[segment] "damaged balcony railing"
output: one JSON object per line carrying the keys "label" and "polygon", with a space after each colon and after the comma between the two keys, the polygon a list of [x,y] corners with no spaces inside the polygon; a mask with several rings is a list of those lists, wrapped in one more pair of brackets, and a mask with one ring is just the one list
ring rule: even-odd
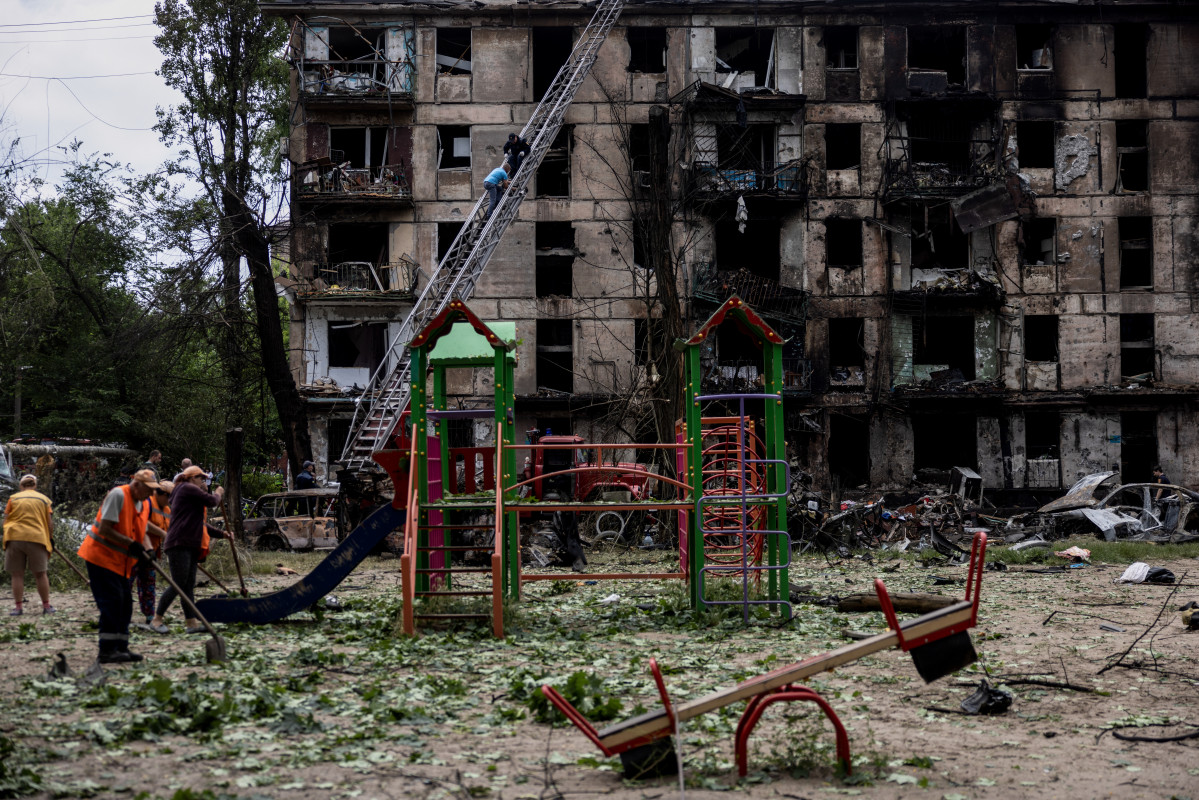
{"label": "damaged balcony railing", "polygon": [[386,294],[414,297],[420,271],[417,264],[410,259],[402,257],[399,261],[378,263],[349,261],[316,266],[311,277],[297,277],[297,294],[301,297],[312,297],[318,295],[360,296]]}
{"label": "damaged balcony railing", "polygon": [[[706,358],[703,362],[704,369],[701,384],[702,390],[720,393],[737,393],[761,390],[762,386],[759,362],[751,359],[737,360],[733,363],[716,363]],[[811,392],[812,365],[807,359],[783,357],[782,361],[783,373],[783,396],[791,396]]]}
{"label": "damaged balcony railing", "polygon": [[722,270],[717,268],[714,262],[696,262],[693,275],[692,292],[694,298],[720,304],[735,294],[764,316],[802,325],[806,322],[807,293],[802,290],[782,286],[775,280],[753,273],[746,269]]}
{"label": "damaged balcony railing", "polygon": [[296,167],[296,191],[298,197],[344,198],[357,196],[366,197],[383,196],[400,199],[411,199],[412,193],[405,166],[400,164],[366,168],[351,168],[342,164],[310,164]]}
{"label": "damaged balcony railing", "polygon": [[309,95],[373,96],[411,96],[414,70],[411,62],[379,59],[328,60],[300,59],[299,66],[302,93]]}
{"label": "damaged balcony railing", "polygon": [[696,196],[717,196],[731,194],[770,194],[800,198],[806,195],[805,171],[799,159],[776,163],[767,162],[751,167],[735,167],[707,161],[697,161],[692,164],[690,172],[691,193]]}

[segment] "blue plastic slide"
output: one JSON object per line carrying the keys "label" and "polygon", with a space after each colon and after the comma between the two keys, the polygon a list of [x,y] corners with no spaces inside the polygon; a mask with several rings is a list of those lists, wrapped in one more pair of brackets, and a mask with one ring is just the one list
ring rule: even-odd
{"label": "blue plastic slide", "polygon": [[197,607],[207,620],[213,623],[243,622],[257,624],[271,623],[293,614],[310,608],[342,582],[385,536],[405,522],[405,509],[396,509],[389,503],[374,511],[310,573],[288,588],[261,597],[251,598],[214,598],[196,601]]}

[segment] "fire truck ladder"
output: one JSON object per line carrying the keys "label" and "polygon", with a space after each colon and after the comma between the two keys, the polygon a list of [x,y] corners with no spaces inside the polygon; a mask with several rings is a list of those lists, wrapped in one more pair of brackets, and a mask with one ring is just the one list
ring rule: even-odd
{"label": "fire truck ladder", "polygon": [[410,398],[410,362],[406,344],[454,298],[469,299],[493,252],[510,223],[516,218],[531,178],[554,141],[577,90],[589,72],[608,33],[620,14],[626,0],[601,0],[591,20],[521,133],[530,143],[530,151],[491,214],[487,216],[486,193],[476,202],[467,220],[421,292],[388,349],[388,353],[357,400],[348,438],[341,460],[348,469],[369,469],[372,452],[384,448]]}

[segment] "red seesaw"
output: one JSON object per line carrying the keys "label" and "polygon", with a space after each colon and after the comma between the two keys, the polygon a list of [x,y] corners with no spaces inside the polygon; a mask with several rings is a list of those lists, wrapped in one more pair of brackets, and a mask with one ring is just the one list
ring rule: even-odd
{"label": "red seesaw", "polygon": [[974,535],[964,600],[900,624],[882,579],[876,579],[874,586],[889,627],[885,632],[759,676],[737,685],[676,706],[671,703],[656,660],[650,659],[650,669],[663,702],[663,709],[649,712],[598,730],[554,688],[546,684],[540,688],[546,698],[607,756],[620,754],[628,776],[658,775],[676,769],[668,736],[677,733],[679,723],[742,700],[749,700],[737,728],[735,746],[739,775],[746,776],[748,739],[766,708],[776,702],[813,701],[825,712],[836,730],[837,755],[847,773],[851,770],[848,736],[833,708],[813,690],[794,683],[893,646],[911,654],[918,673],[928,683],[973,663],[977,657],[967,630],[976,626],[987,537],[981,532]]}

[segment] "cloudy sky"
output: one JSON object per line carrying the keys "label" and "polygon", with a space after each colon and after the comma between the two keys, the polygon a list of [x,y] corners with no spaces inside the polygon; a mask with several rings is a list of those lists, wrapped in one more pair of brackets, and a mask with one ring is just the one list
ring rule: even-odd
{"label": "cloudy sky", "polygon": [[5,144],[18,137],[20,154],[38,159],[39,173],[53,182],[59,173],[63,148],[76,138],[82,141],[84,152],[111,153],[116,160],[132,165],[139,172],[153,171],[169,154],[150,127],[156,122],[155,107],[173,104],[176,96],[155,73],[162,60],[154,45],[153,0],[0,0],[4,13],[0,17],[0,138]]}

